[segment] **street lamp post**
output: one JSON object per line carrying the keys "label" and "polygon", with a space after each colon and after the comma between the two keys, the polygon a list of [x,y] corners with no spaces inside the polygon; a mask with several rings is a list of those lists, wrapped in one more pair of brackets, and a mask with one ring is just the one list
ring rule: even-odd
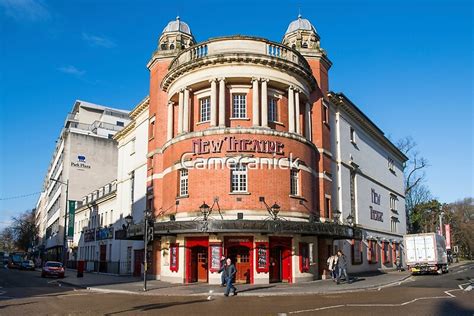
{"label": "street lamp post", "polygon": [[148,259],[148,243],[152,241],[153,239],[153,226],[150,226],[151,215],[151,211],[147,208],[144,212],[144,229],[145,227],[144,236],[144,263],[143,280],[144,284],[143,285],[143,291],[146,292],[147,290],[147,281]]}
{"label": "street lamp post", "polygon": [[444,212],[442,210],[442,206],[440,203],[439,208],[439,227],[440,235],[443,236],[443,225],[442,221],[443,221]]}
{"label": "street lamp post", "polygon": [[68,198],[69,179],[67,179],[65,183],[61,181],[56,179],[50,178],[51,181],[57,182],[63,185],[66,185],[66,192],[65,194],[66,198],[66,202],[64,220],[64,226],[63,247],[63,266],[65,267],[67,263],[67,219],[69,203]]}

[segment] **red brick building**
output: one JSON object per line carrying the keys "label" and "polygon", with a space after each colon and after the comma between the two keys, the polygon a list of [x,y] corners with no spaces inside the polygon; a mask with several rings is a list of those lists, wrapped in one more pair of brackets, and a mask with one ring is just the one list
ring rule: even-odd
{"label": "red brick building", "polygon": [[231,257],[238,267],[237,282],[258,283],[281,282],[296,282],[315,279],[324,274],[326,259],[332,251],[333,240],[359,238],[360,231],[349,226],[336,224],[333,220],[330,134],[328,101],[328,73],[331,63],[320,44],[320,39],[315,29],[308,20],[299,17],[289,25],[281,44],[261,38],[238,36],[216,38],[197,44],[189,27],[178,18],[167,25],[160,37],[158,47],[148,64],[150,76],[148,167],[148,206],[155,216],[151,274],[164,281],[220,283],[219,262],[221,254]]}

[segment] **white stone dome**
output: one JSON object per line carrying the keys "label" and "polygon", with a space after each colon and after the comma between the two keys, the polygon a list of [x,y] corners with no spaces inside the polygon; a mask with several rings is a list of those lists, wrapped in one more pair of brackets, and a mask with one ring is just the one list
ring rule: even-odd
{"label": "white stone dome", "polygon": [[177,16],[175,21],[170,21],[166,27],[164,28],[162,33],[171,32],[181,32],[185,33],[189,35],[192,35],[191,31],[187,23],[184,22],[180,20],[179,16]]}
{"label": "white stone dome", "polygon": [[302,18],[302,16],[300,15],[298,15],[298,19],[290,23],[287,30],[285,34],[288,34],[298,30],[305,30],[317,32],[313,25],[311,24],[309,20]]}

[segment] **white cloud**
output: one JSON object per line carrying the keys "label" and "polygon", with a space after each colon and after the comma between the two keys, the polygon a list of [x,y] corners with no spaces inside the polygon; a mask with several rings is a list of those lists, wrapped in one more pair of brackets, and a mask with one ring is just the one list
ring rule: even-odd
{"label": "white cloud", "polygon": [[86,71],[82,70],[79,69],[72,65],[68,65],[66,66],[65,66],[58,68],[58,70],[64,73],[80,77],[86,73]]}
{"label": "white cloud", "polygon": [[6,15],[20,21],[41,21],[49,19],[51,16],[50,12],[41,0],[0,0],[0,7],[2,7]]}
{"label": "white cloud", "polygon": [[105,37],[86,33],[82,33],[82,39],[92,46],[97,46],[107,48],[112,48],[116,46],[116,43],[112,41],[112,40]]}

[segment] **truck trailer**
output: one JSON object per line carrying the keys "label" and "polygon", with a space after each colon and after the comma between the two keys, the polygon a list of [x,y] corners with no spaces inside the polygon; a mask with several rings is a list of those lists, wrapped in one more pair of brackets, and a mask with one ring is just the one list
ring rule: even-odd
{"label": "truck trailer", "polygon": [[406,262],[408,269],[412,274],[427,273],[436,273],[440,274],[448,272],[448,261],[446,247],[446,242],[444,237],[435,233],[424,233],[422,234],[410,234],[404,236],[404,244],[406,252]]}

